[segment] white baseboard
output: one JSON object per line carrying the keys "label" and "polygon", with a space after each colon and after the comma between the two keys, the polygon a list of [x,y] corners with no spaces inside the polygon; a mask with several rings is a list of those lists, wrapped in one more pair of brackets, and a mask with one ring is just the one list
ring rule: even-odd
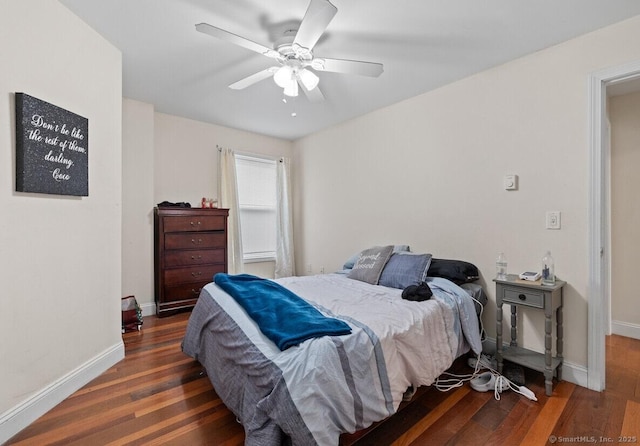
{"label": "white baseboard", "polygon": [[0,445],[7,441],[76,391],[103,373],[112,366],[124,358],[124,344],[119,342],[52,383],[15,407],[0,415]]}
{"label": "white baseboard", "polygon": [[588,371],[586,366],[577,365],[564,360],[562,366],[562,379],[569,382],[573,383],[582,387],[588,388]]}
{"label": "white baseboard", "polygon": [[148,316],[152,316],[156,314],[156,307],[155,303],[145,303],[140,305],[143,317]]}
{"label": "white baseboard", "polygon": [[[583,387],[588,388],[588,375],[586,366],[579,365],[569,362],[564,359],[562,366],[562,380],[570,382]],[[495,339],[487,337],[483,343],[483,352],[491,355],[495,355],[496,345]],[[508,347],[506,343],[503,346]]]}
{"label": "white baseboard", "polygon": [[612,320],[611,325],[612,333],[618,335],[636,339],[640,340],[640,325],[638,325],[626,322]]}

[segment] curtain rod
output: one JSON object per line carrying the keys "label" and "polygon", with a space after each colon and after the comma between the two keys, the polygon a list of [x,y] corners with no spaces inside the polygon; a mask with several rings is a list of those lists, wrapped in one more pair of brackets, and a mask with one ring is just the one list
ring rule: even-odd
{"label": "curtain rod", "polygon": [[[275,157],[271,157],[267,155],[255,154],[250,153],[246,152],[244,153],[240,152],[236,152],[240,155],[248,156],[252,156],[258,158],[262,158],[266,159],[275,160],[276,159]],[[218,152],[222,152],[223,148],[223,147],[217,144],[216,143],[216,147],[218,151]],[[284,162],[284,158],[285,157],[281,156],[279,157],[278,158],[277,156],[277,161],[281,163]]]}

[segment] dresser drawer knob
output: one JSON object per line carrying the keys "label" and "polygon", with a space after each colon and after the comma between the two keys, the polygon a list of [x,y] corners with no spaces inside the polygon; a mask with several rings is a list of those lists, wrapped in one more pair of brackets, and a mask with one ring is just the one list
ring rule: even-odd
{"label": "dresser drawer knob", "polygon": [[192,294],[197,296],[198,295],[200,294],[201,288],[197,289],[193,289],[191,290]]}
{"label": "dresser drawer knob", "polygon": [[196,256],[192,255],[191,258],[193,260],[201,260],[202,258],[202,256],[200,255]]}
{"label": "dresser drawer knob", "polygon": [[198,226],[202,224],[200,223],[202,222],[198,221],[194,223],[193,221],[190,222],[191,226],[199,225]]}
{"label": "dresser drawer knob", "polygon": [[518,296],[520,300],[525,301],[526,299],[526,295],[524,294],[519,294],[519,296]]}
{"label": "dresser drawer knob", "polygon": [[202,243],[202,239],[193,239],[191,240],[192,244],[200,244]]}
{"label": "dresser drawer knob", "polygon": [[193,272],[190,274],[194,277],[198,277],[202,275],[202,272]]}

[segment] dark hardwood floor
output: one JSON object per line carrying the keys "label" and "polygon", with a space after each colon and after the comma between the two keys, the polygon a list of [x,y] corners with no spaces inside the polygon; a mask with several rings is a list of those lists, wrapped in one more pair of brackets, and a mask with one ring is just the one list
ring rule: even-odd
{"label": "dark hardwood floor", "polygon": [[[147,316],[142,331],[123,335],[126,348],[126,358],[61,403],[11,440],[8,445],[243,445],[243,430],[217,396],[199,364],[181,352],[180,345],[188,317],[186,313],[160,319]],[[607,390],[600,394],[567,382],[556,383],[552,397],[545,397],[542,374],[526,372],[527,386],[535,392],[539,400],[535,403],[508,390],[496,401],[492,392],[476,393],[467,385],[448,392],[426,388],[397,415],[372,429],[363,437],[351,436],[343,438],[345,444],[362,445],[540,445],[556,443],[615,443],[638,443],[640,439],[640,341],[611,335],[607,340]],[[467,370],[463,360],[456,367]]]}

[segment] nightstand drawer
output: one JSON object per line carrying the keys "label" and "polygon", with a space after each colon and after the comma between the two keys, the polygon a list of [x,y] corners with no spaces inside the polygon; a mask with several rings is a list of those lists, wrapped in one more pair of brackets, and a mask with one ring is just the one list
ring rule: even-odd
{"label": "nightstand drawer", "polygon": [[544,308],[544,297],[543,293],[531,290],[525,290],[521,288],[517,289],[508,288],[504,288],[503,302],[507,303],[511,303],[539,308]]}

